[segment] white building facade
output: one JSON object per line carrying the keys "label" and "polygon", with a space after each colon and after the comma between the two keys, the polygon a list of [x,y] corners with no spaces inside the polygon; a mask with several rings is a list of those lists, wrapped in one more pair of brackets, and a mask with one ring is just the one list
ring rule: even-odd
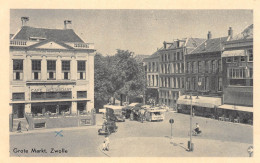
{"label": "white building facade", "polygon": [[71,29],[67,29],[67,25],[72,21],[64,21],[65,29],[55,29],[37,28],[26,26],[22,26],[20,30],[10,39],[10,65],[9,69],[10,73],[10,114],[13,114],[13,118],[24,118],[26,113],[33,115],[49,113],[56,114],[61,114],[64,112],[71,114],[79,114],[82,112],[87,112],[94,108],[94,44],[90,43],[86,43]]}

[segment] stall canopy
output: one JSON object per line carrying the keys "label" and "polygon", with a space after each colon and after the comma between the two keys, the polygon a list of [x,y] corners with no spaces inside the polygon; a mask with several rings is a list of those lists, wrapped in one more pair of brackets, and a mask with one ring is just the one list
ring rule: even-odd
{"label": "stall canopy", "polygon": [[[206,107],[211,108],[215,108],[213,107],[221,105],[221,98],[217,97],[205,97],[199,96],[199,99],[196,98],[196,96],[192,96],[192,105],[195,106]],[[190,105],[191,105],[191,101],[190,96],[187,96],[187,99],[185,99],[185,96],[180,96],[178,100],[177,99],[177,104]]]}
{"label": "stall canopy", "polygon": [[242,111],[247,112],[253,112],[253,107],[244,106],[232,105],[225,104],[220,106],[217,108],[232,110]]}
{"label": "stall canopy", "polygon": [[231,51],[224,51],[222,55],[222,57],[226,57],[241,56],[246,56],[245,51],[243,50],[233,50]]}

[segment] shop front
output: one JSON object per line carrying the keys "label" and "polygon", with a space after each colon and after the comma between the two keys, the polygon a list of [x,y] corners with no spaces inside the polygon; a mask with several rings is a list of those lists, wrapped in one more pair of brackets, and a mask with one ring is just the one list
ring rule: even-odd
{"label": "shop front", "polygon": [[192,109],[193,115],[213,118],[214,117],[216,116],[217,108],[220,104],[221,106],[221,98],[219,97],[207,97],[199,96],[197,99],[197,96],[192,96],[192,99],[190,99],[190,96],[180,96],[178,100],[177,101],[177,106],[178,104],[177,110],[179,113],[190,114],[191,105],[192,105]]}
{"label": "shop front", "polygon": [[18,103],[16,104],[12,104],[12,108],[13,110],[12,111],[14,120],[15,119],[20,118],[24,118],[25,106],[26,105],[22,103]]}
{"label": "shop front", "polygon": [[47,113],[60,114],[67,113],[71,113],[71,108],[72,104],[71,103],[73,102],[50,102],[42,103],[44,102],[40,102],[38,103],[32,103],[31,106],[31,113],[34,115],[41,115],[41,114],[43,115]]}

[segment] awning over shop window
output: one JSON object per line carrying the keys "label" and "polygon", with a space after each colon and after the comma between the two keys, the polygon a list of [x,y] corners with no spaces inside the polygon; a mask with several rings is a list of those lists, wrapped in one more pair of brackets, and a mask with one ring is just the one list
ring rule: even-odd
{"label": "awning over shop window", "polygon": [[242,111],[247,112],[253,112],[253,107],[242,106],[234,105],[229,105],[225,104],[220,106],[217,108],[232,110]]}
{"label": "awning over shop window", "polygon": [[[199,99],[196,99],[196,96],[192,96],[192,105],[197,106],[211,108],[215,108],[213,107],[221,105],[221,98],[215,97],[205,97],[199,96]],[[191,100],[188,98],[191,96],[187,96],[188,99],[185,99],[185,96],[180,96],[178,100],[177,99],[177,104],[190,105],[191,105]]]}
{"label": "awning over shop window", "polygon": [[222,57],[226,57],[241,56],[246,56],[245,51],[243,50],[233,50],[231,51],[224,51],[222,55]]}

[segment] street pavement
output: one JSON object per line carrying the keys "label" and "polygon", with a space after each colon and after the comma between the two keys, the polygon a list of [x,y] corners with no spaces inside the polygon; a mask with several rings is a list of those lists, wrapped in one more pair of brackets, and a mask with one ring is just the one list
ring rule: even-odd
{"label": "street pavement", "polygon": [[[104,140],[104,136],[99,136],[97,130],[101,127],[102,121],[101,115],[97,115],[97,126],[91,127],[87,126],[85,127],[66,129],[56,129],[56,131],[61,131],[62,136],[58,135],[54,130],[46,130],[42,132],[33,131],[29,134],[10,134],[10,156],[24,156],[22,157],[36,156],[59,157],[63,156],[108,157],[106,156],[115,157],[248,157],[247,148],[253,144],[253,127],[249,125],[231,123],[200,117],[193,117],[193,128],[195,128],[195,123],[198,122],[203,133],[198,136],[193,136],[192,140],[194,144],[194,152],[187,152],[187,143],[190,139],[189,134],[189,126],[190,122],[189,115],[180,114],[171,112],[167,112],[164,122],[147,122],[143,123],[135,121],[118,122],[118,131],[110,135],[110,151],[104,152],[99,149]],[[32,148],[42,149],[40,148],[47,149],[47,153],[30,153]],[[69,153],[50,153],[51,148],[58,149],[66,149]],[[169,121],[170,117],[174,119],[173,130],[173,139],[170,139],[171,131]],[[14,153],[14,148],[21,149],[28,149],[29,153]]]}

